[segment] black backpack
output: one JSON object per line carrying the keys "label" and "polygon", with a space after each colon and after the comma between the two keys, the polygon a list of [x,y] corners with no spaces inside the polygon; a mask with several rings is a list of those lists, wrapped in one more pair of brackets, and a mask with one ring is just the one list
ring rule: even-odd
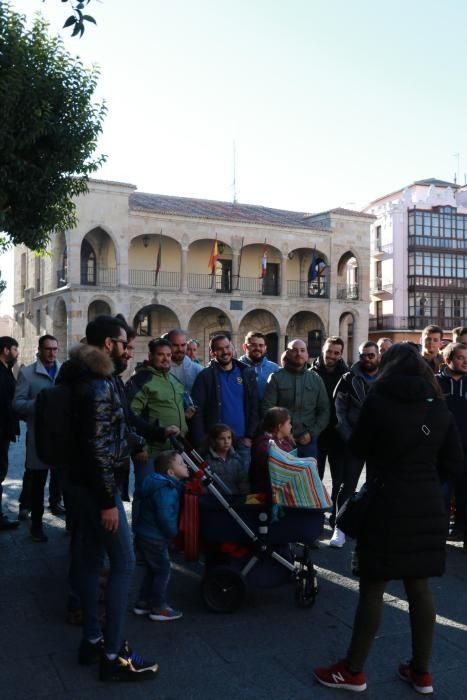
{"label": "black backpack", "polygon": [[52,387],[41,390],[36,398],[35,407],[35,431],[36,451],[39,459],[47,465],[58,467],[64,467],[69,463],[72,455],[74,440],[73,428],[74,424],[73,389],[69,384],[57,384]]}

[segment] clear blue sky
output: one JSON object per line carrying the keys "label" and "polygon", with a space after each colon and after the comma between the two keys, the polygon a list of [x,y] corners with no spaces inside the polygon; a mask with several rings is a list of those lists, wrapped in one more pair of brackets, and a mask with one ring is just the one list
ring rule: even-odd
{"label": "clear blue sky", "polygon": [[92,0],[88,10],[98,21],[97,27],[89,25],[82,40],[70,39],[61,27],[67,15],[67,5],[57,0],[12,0],[12,7],[31,16],[38,9],[51,21],[51,32],[61,33],[70,52],[79,54],[86,65],[95,62],[102,68],[98,94],[106,98],[109,111],[99,149],[110,157],[98,177],[134,183],[142,191],[230,200],[233,194],[233,138],[237,146],[237,192],[239,201],[313,212],[336,206],[363,207],[374,198],[424,177],[452,179],[457,168],[456,152],[460,154],[459,180],[463,183],[467,165],[467,94],[463,86],[467,68],[465,37],[467,4],[461,0],[432,1],[330,0],[138,0]]}

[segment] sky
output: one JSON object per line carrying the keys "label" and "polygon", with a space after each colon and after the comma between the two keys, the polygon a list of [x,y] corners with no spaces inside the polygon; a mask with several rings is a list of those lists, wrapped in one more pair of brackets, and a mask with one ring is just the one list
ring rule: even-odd
{"label": "sky", "polygon": [[[467,63],[465,36],[467,5],[463,0],[389,0],[169,0],[91,0],[87,12],[96,18],[97,26],[89,25],[82,39],[71,39],[62,26],[69,13],[68,5],[58,0],[11,0],[12,7],[31,18],[39,10],[50,21],[51,33],[61,35],[69,52],[80,57],[85,65],[99,64],[101,75],[96,97],[106,101],[108,112],[98,150],[109,158],[96,177],[135,184],[140,191],[232,201],[235,147],[236,197],[241,202],[314,213],[337,206],[360,209],[376,198],[419,179],[433,177],[464,182],[467,169],[467,93],[464,88]],[[2,276],[10,279],[12,256],[0,257]],[[0,314],[10,311],[12,288],[0,300]]]}

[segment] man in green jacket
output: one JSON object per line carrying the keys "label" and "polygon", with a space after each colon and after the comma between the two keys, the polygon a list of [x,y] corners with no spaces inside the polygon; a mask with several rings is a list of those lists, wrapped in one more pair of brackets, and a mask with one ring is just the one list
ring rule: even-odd
{"label": "man in green jacket", "polygon": [[[143,416],[149,424],[157,424],[164,427],[169,426],[176,426],[184,437],[187,432],[187,427],[184,404],[184,385],[170,373],[172,352],[170,342],[165,339],[159,338],[149,342],[149,361],[136,370],[136,381],[140,372],[144,374],[141,382],[137,381],[139,388],[131,400],[130,409],[138,416]],[[154,456],[163,451],[172,448],[168,437],[164,442],[148,440],[148,455]]]}
{"label": "man in green jacket", "polygon": [[307,347],[304,341],[300,339],[295,339],[289,343],[287,348],[284,368],[280,369],[269,376],[263,402],[263,412],[274,406],[286,407],[290,412],[292,417],[293,433],[298,449],[298,457],[317,457],[317,438],[329,423],[330,417],[329,401],[323,381],[318,375],[307,367],[307,362],[309,357]]}

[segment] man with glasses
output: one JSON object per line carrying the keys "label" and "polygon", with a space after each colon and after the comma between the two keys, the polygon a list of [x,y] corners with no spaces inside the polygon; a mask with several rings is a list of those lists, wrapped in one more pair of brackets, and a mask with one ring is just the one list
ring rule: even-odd
{"label": "man with glasses", "polygon": [[[133,434],[127,422],[115,377],[127,367],[126,349],[128,344],[125,321],[109,316],[99,316],[85,327],[87,344],[82,344],[71,351],[69,360],[63,364],[56,382],[69,386],[72,394],[74,428],[68,463],[66,467],[70,491],[73,501],[73,540],[77,548],[73,553],[74,563],[79,573],[79,592],[83,617],[83,634],[77,659],[81,665],[99,664],[99,680],[113,682],[142,680],[155,677],[159,666],[132,652],[124,635],[124,627],[135,560],[131,534],[117,483],[116,473],[125,465],[132,450],[144,448],[144,441]],[[105,634],[101,627],[98,614],[99,574],[104,552],[109,557],[110,569],[106,594],[106,615]]]}
{"label": "man with glasses", "polygon": [[[337,496],[337,510],[356,489],[365,461],[354,455],[349,448],[348,443],[360,413],[361,407],[376,376],[378,371],[380,357],[377,343],[372,341],[366,341],[359,346],[359,361],[353,364],[350,371],[344,374],[337,385],[334,393],[337,422],[336,429],[344,443],[343,468],[343,480]],[[335,547],[342,547],[345,543],[345,534],[335,526],[329,545]]]}
{"label": "man with glasses", "polygon": [[66,511],[60,503],[61,497],[60,480],[56,470],[42,462],[39,458],[36,451],[35,428],[35,405],[36,397],[42,389],[49,388],[54,385],[61,363],[57,360],[58,342],[54,336],[46,334],[39,338],[37,357],[36,361],[20,370],[18,377],[13,405],[20,418],[26,421],[27,425],[26,448],[26,469],[23,481],[23,489],[20,499],[20,517],[31,511],[31,537],[34,542],[47,542],[48,538],[44,532],[42,520],[44,511],[44,490],[50,468],[49,496],[50,511],[55,515],[63,515]]}

